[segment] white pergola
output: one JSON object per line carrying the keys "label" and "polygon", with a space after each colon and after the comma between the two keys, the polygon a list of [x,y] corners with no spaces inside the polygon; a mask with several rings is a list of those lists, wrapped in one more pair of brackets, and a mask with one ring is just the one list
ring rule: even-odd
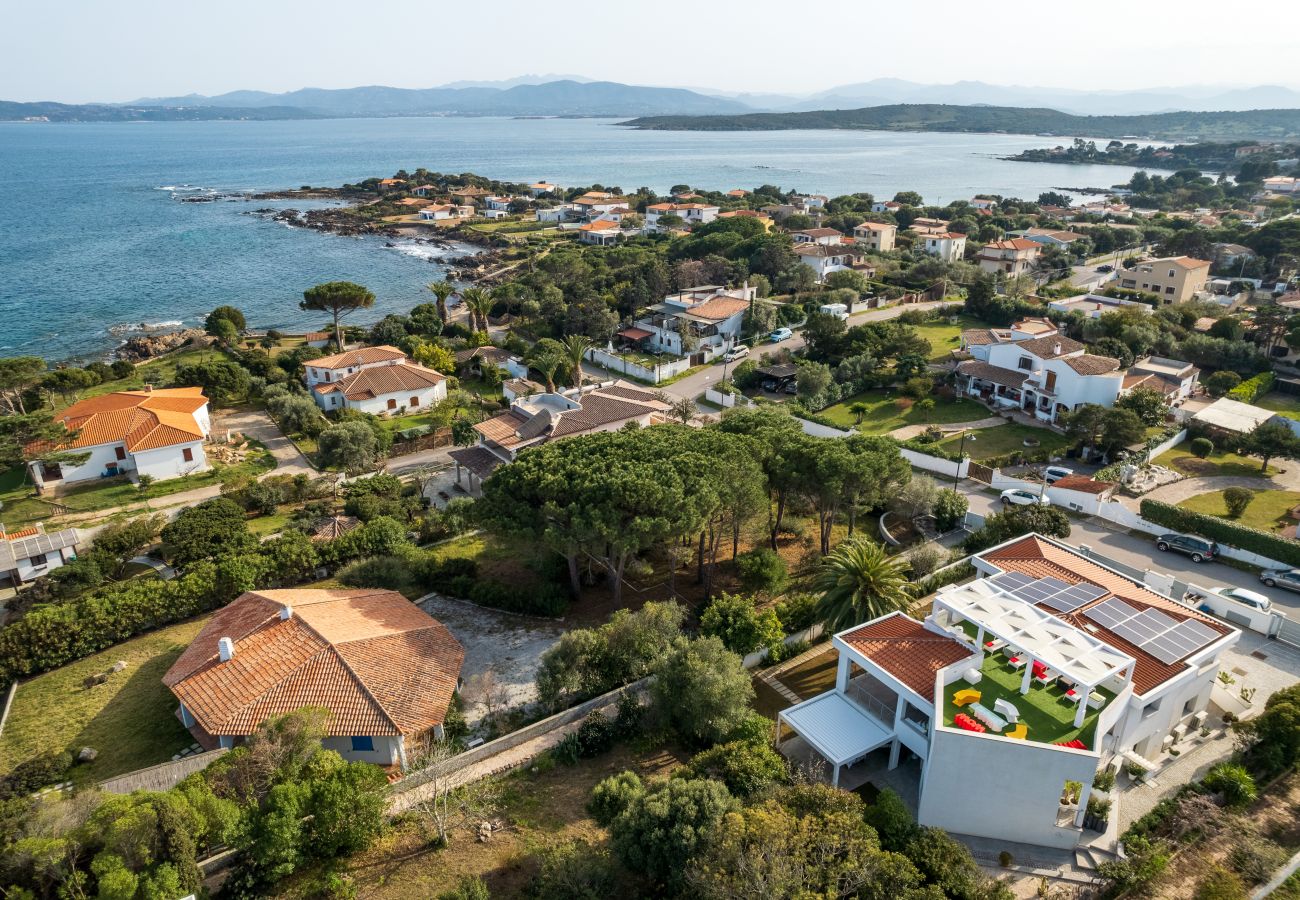
{"label": "white pergola", "polygon": [[1027,694],[1032,686],[1034,660],[1061,674],[1082,691],[1074,723],[1075,727],[1082,727],[1091,693],[1098,686],[1117,676],[1123,677],[1125,685],[1132,682],[1135,660],[1090,634],[982,579],[968,585],[938,593],[934,602],[936,610],[946,610],[954,619],[970,621],[977,626],[976,644],[982,649],[988,634],[1004,641],[1027,658],[1020,693]]}
{"label": "white pergola", "polygon": [[832,690],[779,712],[778,717],[776,746],[780,747],[780,724],[784,722],[834,767],[832,784],[838,786],[841,768],[892,742],[894,735],[840,694]]}

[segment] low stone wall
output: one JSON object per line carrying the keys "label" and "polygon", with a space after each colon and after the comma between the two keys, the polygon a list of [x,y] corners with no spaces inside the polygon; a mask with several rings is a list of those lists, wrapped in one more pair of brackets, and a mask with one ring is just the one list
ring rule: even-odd
{"label": "low stone wall", "polygon": [[224,747],[214,750],[190,756],[138,770],[108,779],[99,783],[99,788],[105,792],[119,794],[128,794],[136,790],[165,791],[174,787],[190,775],[204,769],[227,751]]}

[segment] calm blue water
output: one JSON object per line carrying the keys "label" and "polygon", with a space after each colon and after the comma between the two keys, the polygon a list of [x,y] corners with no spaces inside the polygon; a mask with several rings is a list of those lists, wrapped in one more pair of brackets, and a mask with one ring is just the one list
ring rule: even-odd
{"label": "calm blue water", "polygon": [[379,298],[371,320],[428,299],[421,286],[442,275],[423,247],[385,248],[383,239],[342,237],[289,227],[245,213],[268,203],[178,203],[162,187],[187,184],[222,190],[289,188],[304,184],[333,185],[422,165],[437,172],[472,172],[508,180],[548,179],[564,185],[593,183],[664,190],[676,183],[722,189],[766,183],[831,195],[865,190],[882,196],[910,188],[936,204],[985,192],[1028,198],[1055,186],[1106,186],[1128,180],[1133,170],[1111,166],[1090,167],[1006,162],[994,157],[1060,140],[1028,136],[816,131],[733,133],[641,132],[612,127],[611,120],[531,120],[452,118],[243,123],[0,124],[0,355],[35,353],[54,359],[103,353],[122,339],[109,328],[138,323],[197,322],[217,304],[237,304],[256,327],[303,327],[321,321],[296,308],[303,290],[321,281],[344,279],[367,284]]}

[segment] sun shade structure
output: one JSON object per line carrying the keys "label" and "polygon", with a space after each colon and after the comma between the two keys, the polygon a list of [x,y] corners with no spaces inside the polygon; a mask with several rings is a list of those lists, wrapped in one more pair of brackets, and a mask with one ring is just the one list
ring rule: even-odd
{"label": "sun shade structure", "polygon": [[[946,610],[954,621],[968,620],[978,628],[977,643],[982,647],[988,635],[992,635],[1076,685],[1089,691],[1113,678],[1122,678],[1126,684],[1131,683],[1135,659],[1015,594],[1006,584],[999,585],[994,578],[939,592],[935,599],[935,613]],[[1034,667],[1026,664],[1021,694],[1028,692]],[[1075,725],[1081,725],[1086,713],[1085,704],[1079,704]],[[1064,589],[1049,583],[1043,590],[1055,589],[1051,597]],[[1023,592],[1029,585],[1020,585],[1016,590]]]}
{"label": "sun shade structure", "polygon": [[832,691],[807,700],[779,713],[779,721],[785,722],[834,767],[833,784],[837,786],[841,768],[892,742],[894,736],[842,695]]}

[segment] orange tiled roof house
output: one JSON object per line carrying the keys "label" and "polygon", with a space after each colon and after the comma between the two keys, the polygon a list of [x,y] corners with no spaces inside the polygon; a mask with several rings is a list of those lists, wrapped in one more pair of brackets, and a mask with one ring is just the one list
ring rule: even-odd
{"label": "orange tiled roof house", "polygon": [[[39,492],[55,483],[74,483],[121,475],[135,478],[145,474],[159,481],[210,469],[203,447],[211,429],[207,400],[197,386],[180,388],[116,392],[80,401],[55,416],[75,437],[63,444],[32,444],[26,448],[29,469]],[[43,461],[42,456],[56,451],[89,453],[89,459],[78,465]]]}
{"label": "orange tiled roof house", "polygon": [[394,591],[359,589],[355,590],[272,590],[246,593],[216,612],[162,679],[180,703],[176,715],[205,749],[234,746],[268,719],[312,705],[329,710],[324,745],[349,760],[404,767],[422,742],[439,737],[458,682],[465,651],[446,627]]}
{"label": "orange tiled roof house", "polygon": [[378,415],[399,415],[406,412],[418,412],[433,407],[447,397],[446,377],[437,371],[411,362],[403,351],[391,346],[382,345],[357,349],[309,360],[305,366],[305,380],[317,405],[327,411],[348,408]]}

